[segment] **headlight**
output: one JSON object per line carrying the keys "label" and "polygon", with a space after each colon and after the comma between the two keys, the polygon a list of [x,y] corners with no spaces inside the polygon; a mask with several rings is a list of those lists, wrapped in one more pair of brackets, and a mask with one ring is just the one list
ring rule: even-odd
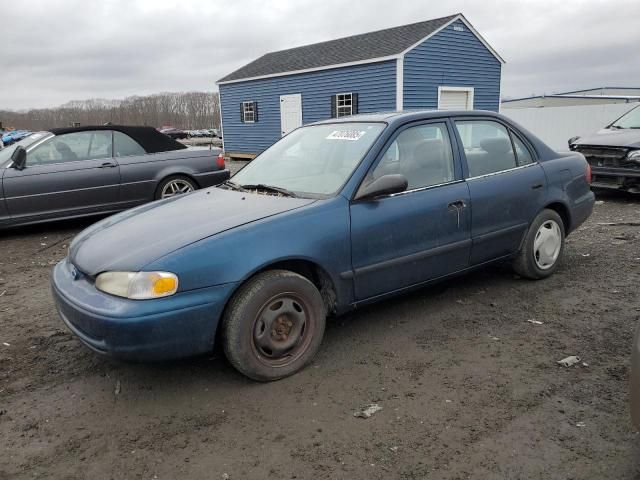
{"label": "headlight", "polygon": [[627,154],[627,159],[632,161],[639,162],[640,162],[640,150],[633,150]]}
{"label": "headlight", "polygon": [[169,296],[176,293],[178,286],[178,278],[175,274],[167,272],[106,272],[97,276],[95,284],[98,289],[106,293],[126,298],[139,300],[159,298]]}

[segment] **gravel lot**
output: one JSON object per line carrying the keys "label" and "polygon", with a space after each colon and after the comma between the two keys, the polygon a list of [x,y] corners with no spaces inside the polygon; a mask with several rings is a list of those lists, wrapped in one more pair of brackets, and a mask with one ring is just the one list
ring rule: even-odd
{"label": "gravel lot", "polygon": [[[424,479],[508,478],[513,479],[640,479],[640,435],[633,431],[628,416],[628,365],[633,331],[640,322],[640,203],[637,198],[608,194],[589,222],[569,238],[563,262],[555,277],[536,283],[517,278],[504,266],[497,266],[331,320],[316,362],[296,376],[270,384],[252,383],[235,372],[217,351],[208,357],[161,364],[121,364],[96,357],[67,332],[56,315],[48,286],[51,266],[64,256],[71,237],[91,222],[70,222],[0,232],[0,479],[36,478],[147,479],[201,478],[228,479]],[[383,408],[368,419],[353,417],[355,412],[374,402]],[[568,369],[555,363],[567,355],[579,355],[584,363]],[[601,225],[610,222],[636,225]]]}

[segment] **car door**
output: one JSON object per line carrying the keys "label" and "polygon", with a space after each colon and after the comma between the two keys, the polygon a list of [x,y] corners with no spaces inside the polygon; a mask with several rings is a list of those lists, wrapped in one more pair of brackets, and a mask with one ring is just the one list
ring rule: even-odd
{"label": "car door", "polygon": [[121,182],[120,193],[120,201],[126,208],[153,200],[157,184],[156,173],[161,168],[160,155],[148,155],[142,146],[135,140],[125,133],[118,131],[114,131],[113,141],[114,145],[114,155],[118,162],[120,169]]}
{"label": "car door", "polygon": [[112,155],[112,133],[108,131],[83,131],[54,136],[28,150],[25,169],[21,170],[10,168],[4,173],[3,184],[7,207],[12,219],[27,217],[35,217],[52,218],[108,210],[118,199],[119,184],[120,180],[118,165]]}
{"label": "car door", "polygon": [[462,179],[462,173],[457,151],[451,147],[452,125],[445,120],[402,127],[390,140],[383,152],[365,178],[360,188],[385,174],[403,174],[408,182],[408,189],[403,192],[378,198],[352,202],[350,207],[351,221],[352,261],[356,297],[358,301],[414,285],[464,269],[468,266],[470,247],[470,216],[468,187]]}
{"label": "car door", "polygon": [[471,237],[473,242],[471,253],[471,264],[475,265],[514,253],[518,250],[526,230],[541,206],[546,194],[546,179],[542,167],[534,160],[533,151],[520,136],[505,124],[493,119],[455,119],[456,130],[465,162],[466,181],[469,188],[473,213],[471,224]]}

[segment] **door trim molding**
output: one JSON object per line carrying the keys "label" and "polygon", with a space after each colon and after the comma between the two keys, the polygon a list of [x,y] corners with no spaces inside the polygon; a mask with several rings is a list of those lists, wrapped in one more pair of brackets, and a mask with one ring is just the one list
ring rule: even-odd
{"label": "door trim molding", "polygon": [[409,254],[362,267],[357,268],[340,274],[340,278],[351,278],[355,276],[371,273],[379,270],[395,266],[428,258],[433,256],[438,255],[469,246],[471,246],[472,240],[470,238],[463,240],[432,248],[428,250]]}

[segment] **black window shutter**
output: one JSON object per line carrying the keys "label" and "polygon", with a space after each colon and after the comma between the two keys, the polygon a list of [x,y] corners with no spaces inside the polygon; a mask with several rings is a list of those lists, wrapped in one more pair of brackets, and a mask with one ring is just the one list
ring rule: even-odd
{"label": "black window shutter", "polygon": [[244,109],[243,102],[241,102],[240,105],[240,120],[243,124],[244,122]]}
{"label": "black window shutter", "polygon": [[359,113],[358,108],[358,94],[356,93],[352,93],[352,114],[356,114]]}
{"label": "black window shutter", "polygon": [[258,104],[257,102],[253,102],[254,116],[254,122],[258,122]]}
{"label": "black window shutter", "polygon": [[337,118],[337,108],[336,99],[337,101],[336,95],[332,95],[331,98],[331,118]]}

